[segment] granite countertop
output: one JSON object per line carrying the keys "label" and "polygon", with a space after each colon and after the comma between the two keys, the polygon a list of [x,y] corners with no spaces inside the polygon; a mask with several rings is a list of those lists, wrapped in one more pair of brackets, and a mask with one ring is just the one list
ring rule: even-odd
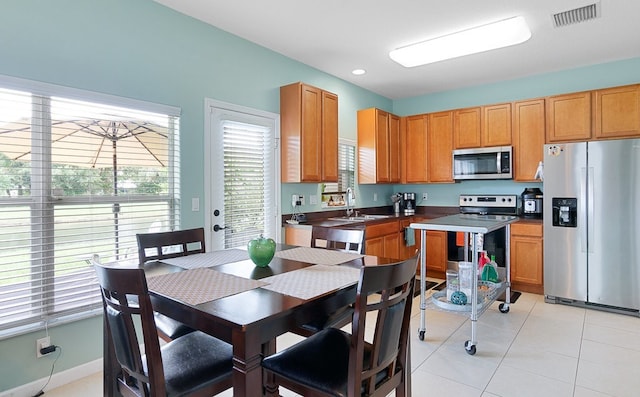
{"label": "granite countertop", "polygon": [[[309,228],[313,226],[333,227],[338,226],[359,229],[367,225],[387,222],[395,220],[415,220],[416,218],[427,219],[433,219],[452,215],[459,214],[459,207],[427,206],[417,206],[415,215],[394,214],[392,206],[384,207],[359,208],[355,209],[361,219],[357,220],[347,220],[345,214],[345,209],[306,213],[307,222],[296,224],[289,224],[285,221],[291,218],[291,214],[282,215],[282,225],[286,227]],[[542,220],[528,218],[518,217],[516,221],[538,224],[542,224]],[[368,214],[373,217],[365,219]],[[375,217],[377,215],[384,215],[384,217]]]}

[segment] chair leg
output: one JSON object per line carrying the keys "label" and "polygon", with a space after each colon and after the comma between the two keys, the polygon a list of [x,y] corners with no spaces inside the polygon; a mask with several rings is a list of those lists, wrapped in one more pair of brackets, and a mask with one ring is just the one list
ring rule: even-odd
{"label": "chair leg", "polygon": [[274,375],[272,374],[268,374],[264,373],[263,377],[265,381],[264,389],[265,395],[267,397],[279,397],[279,387],[274,381]]}

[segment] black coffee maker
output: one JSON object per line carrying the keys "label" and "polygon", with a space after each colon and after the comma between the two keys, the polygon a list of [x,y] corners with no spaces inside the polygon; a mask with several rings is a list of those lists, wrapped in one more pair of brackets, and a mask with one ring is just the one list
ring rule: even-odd
{"label": "black coffee maker", "polygon": [[525,188],[521,195],[522,203],[522,214],[525,218],[542,219],[543,215],[543,195],[542,191],[538,188]]}
{"label": "black coffee maker", "polygon": [[415,214],[416,202],[416,193],[408,192],[404,192],[406,193],[402,193],[401,203],[401,207],[403,211],[404,215],[413,215]]}

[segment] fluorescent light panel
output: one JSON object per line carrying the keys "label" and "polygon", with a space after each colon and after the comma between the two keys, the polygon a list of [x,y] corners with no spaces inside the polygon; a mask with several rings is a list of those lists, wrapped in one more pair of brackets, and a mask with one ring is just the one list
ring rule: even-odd
{"label": "fluorescent light panel", "polygon": [[389,53],[390,58],[396,62],[406,67],[413,67],[471,54],[487,51],[522,43],[526,41],[532,36],[524,17],[518,16],[458,32],[396,49]]}

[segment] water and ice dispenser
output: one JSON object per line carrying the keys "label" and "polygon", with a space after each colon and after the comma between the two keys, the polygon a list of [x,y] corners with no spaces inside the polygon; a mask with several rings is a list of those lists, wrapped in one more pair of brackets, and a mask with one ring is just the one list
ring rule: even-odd
{"label": "water and ice dispenser", "polygon": [[552,225],[559,227],[577,227],[577,198],[552,198]]}

